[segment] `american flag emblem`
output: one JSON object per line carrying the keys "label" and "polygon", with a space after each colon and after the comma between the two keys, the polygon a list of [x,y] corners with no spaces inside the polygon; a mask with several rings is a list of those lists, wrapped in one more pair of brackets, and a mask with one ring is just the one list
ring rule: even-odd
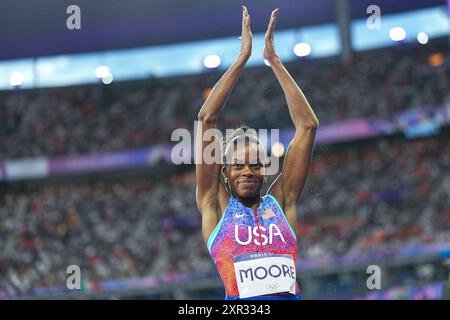
{"label": "american flag emblem", "polygon": [[272,209],[268,208],[270,209],[266,209],[261,215],[263,219],[267,219],[273,217],[275,217],[275,214]]}

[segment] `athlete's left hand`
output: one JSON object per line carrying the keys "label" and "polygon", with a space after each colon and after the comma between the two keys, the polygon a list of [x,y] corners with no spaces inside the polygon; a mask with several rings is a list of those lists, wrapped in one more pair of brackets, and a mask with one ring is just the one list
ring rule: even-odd
{"label": "athlete's left hand", "polygon": [[272,11],[267,30],[265,34],[265,43],[264,52],[263,54],[265,59],[267,59],[269,63],[270,63],[280,59],[279,58],[276,53],[274,43],[274,38],[273,34],[279,9],[278,8]]}

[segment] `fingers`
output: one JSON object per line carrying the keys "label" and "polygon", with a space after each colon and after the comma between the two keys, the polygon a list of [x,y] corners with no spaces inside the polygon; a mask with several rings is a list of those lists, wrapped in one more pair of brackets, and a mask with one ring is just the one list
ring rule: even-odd
{"label": "fingers", "polygon": [[273,34],[275,27],[276,21],[278,14],[279,9],[277,8],[277,9],[273,10],[271,14],[267,30],[265,36],[265,45],[263,54],[265,59],[266,59],[270,62],[273,61],[277,57],[274,46],[274,39]]}
{"label": "fingers", "polygon": [[250,28],[250,18],[247,7],[243,5],[242,6],[242,30]]}
{"label": "fingers", "polygon": [[274,10],[273,10],[271,14],[269,22],[267,31],[266,32],[266,36],[272,36],[274,28],[275,28],[276,21],[278,14],[279,10],[278,8]]}

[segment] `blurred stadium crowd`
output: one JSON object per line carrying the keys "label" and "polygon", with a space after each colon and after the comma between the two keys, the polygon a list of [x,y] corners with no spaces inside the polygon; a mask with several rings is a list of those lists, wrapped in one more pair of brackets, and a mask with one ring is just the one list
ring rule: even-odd
{"label": "blurred stadium crowd", "polygon": [[[16,292],[26,293],[31,287],[60,285],[66,282],[65,268],[71,264],[78,264],[91,281],[173,273],[215,274],[214,266],[210,259],[200,233],[200,217],[195,206],[195,183],[193,171],[180,175],[171,175],[166,181],[156,182],[149,178],[110,182],[45,183],[41,186],[18,191],[11,190],[1,195],[0,218],[0,246],[5,249],[0,261],[0,289],[11,293]],[[379,140],[353,148],[339,148],[330,151],[327,147],[320,147],[311,168],[312,172],[298,207],[300,218],[298,233],[300,241],[300,259],[361,254],[373,251],[400,248],[408,245],[450,241],[450,176],[441,174],[450,170],[450,146],[447,135],[406,142],[401,138]]]}
{"label": "blurred stadium crowd", "polygon": [[[172,131],[177,128],[193,129],[193,122],[208,90],[220,77],[220,71],[204,75],[154,80],[135,84],[112,84],[109,88],[94,85],[77,87],[5,92],[0,92],[0,122],[0,160],[24,157],[70,155],[112,151],[147,146],[153,143],[168,142]],[[386,50],[381,51],[357,53],[354,62],[347,67],[333,61],[294,63],[287,66],[293,76],[299,83],[315,110],[322,124],[358,117],[386,118],[397,112],[411,108],[438,105],[450,101],[450,94],[447,89],[450,83],[448,59],[441,62],[442,56],[435,55],[431,63],[428,52],[418,51],[413,55],[405,55],[404,51]],[[222,115],[221,124],[223,128],[233,128],[239,126],[241,121],[245,121],[255,128],[283,128],[291,125],[283,93],[271,71],[266,68],[246,69],[229,99],[226,112]]]}
{"label": "blurred stadium crowd", "polygon": [[[181,273],[217,275],[201,236],[200,219],[195,203],[195,178],[192,170],[181,174],[172,173],[159,182],[147,177],[129,179],[67,182],[47,181],[26,186],[9,185],[0,194],[0,293],[25,294],[33,288],[66,284],[66,266],[73,264],[80,265],[84,276],[93,281]],[[444,132],[438,136],[409,140],[399,137],[384,138],[351,145],[317,147],[309,178],[298,206],[299,219],[300,259],[305,260],[319,257],[342,256],[419,244],[450,241],[450,176],[442,173],[450,172],[450,133]],[[7,92],[0,92],[0,160],[26,157],[83,154],[134,148],[168,142],[173,129],[181,127],[191,128],[208,89],[221,75],[215,72],[206,75],[118,84],[108,87],[88,86]],[[448,61],[436,66],[430,65],[428,53],[420,52],[410,56],[394,49],[380,52],[357,53],[354,64],[346,67],[332,61],[295,63],[287,66],[304,91],[322,124],[358,117],[386,118],[399,111],[450,102]],[[223,128],[234,128],[243,120],[255,127],[289,127],[290,123],[283,94],[270,70],[256,67],[244,72],[229,101],[221,122]]]}

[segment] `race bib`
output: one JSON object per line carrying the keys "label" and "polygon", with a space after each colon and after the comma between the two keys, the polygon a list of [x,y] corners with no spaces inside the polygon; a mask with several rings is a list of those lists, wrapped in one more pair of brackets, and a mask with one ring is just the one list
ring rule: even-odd
{"label": "race bib", "polygon": [[286,254],[256,253],[240,255],[234,258],[234,266],[237,284],[240,298],[245,298],[263,295],[285,292],[289,292],[295,295],[296,274],[296,270],[294,261],[292,255]]}

